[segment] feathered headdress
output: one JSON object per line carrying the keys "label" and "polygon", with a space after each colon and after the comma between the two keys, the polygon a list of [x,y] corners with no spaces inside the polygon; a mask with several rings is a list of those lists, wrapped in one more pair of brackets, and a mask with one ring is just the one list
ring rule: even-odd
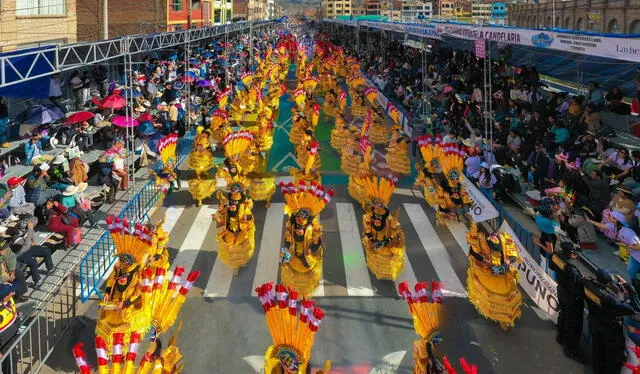
{"label": "feathered headdress", "polygon": [[341,111],[344,112],[345,109],[347,104],[347,94],[345,90],[342,90],[339,95],[339,96],[338,100]]}
{"label": "feathered headdress", "polygon": [[399,111],[390,101],[387,105],[387,111],[389,115],[392,119],[396,125],[399,125]]}
{"label": "feathered headdress", "polygon": [[138,222],[132,225],[127,218],[121,219],[116,216],[107,216],[106,221],[110,233],[116,250],[115,254],[122,261],[130,265],[144,265],[150,255],[152,248],[152,234],[149,228]]}
{"label": "feathered headdress", "polygon": [[296,185],[292,182],[286,184],[282,182],[279,184],[285,200],[285,214],[290,215],[301,209],[307,209],[312,216],[316,217],[326,206],[331,200],[336,192],[332,189],[326,190],[323,186],[315,182],[308,184],[303,179]]}
{"label": "feathered headdress", "polygon": [[[268,361],[265,366],[270,367],[280,364],[286,373],[304,373],[307,369],[316,333],[326,314],[320,308],[315,306],[313,301],[305,299],[299,300],[297,291],[289,289],[281,284],[266,283],[256,289],[257,295],[265,313],[266,323],[273,341],[272,345],[265,356]],[[298,304],[300,304],[300,311],[298,315]]]}
{"label": "feathered headdress", "polygon": [[314,126],[315,127],[318,123],[320,115],[320,108],[318,104],[316,103],[315,102],[313,106],[312,121],[312,126]]}
{"label": "feathered headdress", "polygon": [[215,131],[216,130],[221,126],[227,122],[228,122],[228,113],[223,109],[216,109],[213,113],[211,119],[211,129]]}
{"label": "feathered headdress", "polygon": [[378,92],[376,88],[374,87],[366,87],[364,91],[364,95],[371,105],[375,107],[377,104],[376,102],[378,98]]}
{"label": "feathered headdress", "polygon": [[402,299],[408,302],[409,310],[413,317],[414,327],[417,334],[422,338],[434,344],[438,344],[442,338],[440,331],[440,312],[442,297],[442,283],[434,281],[430,284],[427,282],[418,282],[414,287],[414,293],[407,282],[403,282],[398,285],[398,292]]}
{"label": "feathered headdress", "polygon": [[417,140],[419,147],[424,163],[425,168],[431,169],[433,173],[436,172],[439,165],[439,160],[443,153],[443,150],[440,145],[441,143],[441,138],[438,134],[434,140],[430,135],[426,135],[418,138]]}
{"label": "feathered headdress", "polygon": [[254,73],[250,72],[247,72],[241,75],[241,80],[245,86],[245,87],[249,88],[249,87],[253,81],[254,77]]}
{"label": "feathered headdress", "polygon": [[309,154],[304,168],[305,174],[309,174],[317,156],[319,146],[318,146],[318,141],[314,140],[310,142],[309,146],[309,150],[308,152]]}
{"label": "feathered headdress", "polygon": [[397,186],[398,178],[392,176],[386,177],[388,178],[373,176],[369,176],[361,179],[362,183],[363,183],[368,200],[372,202],[376,201],[388,206],[394,191]]}
{"label": "feathered headdress", "polygon": [[459,182],[462,175],[463,168],[464,164],[464,154],[457,144],[450,143],[444,145],[444,153],[440,161],[443,173],[444,173],[450,183],[455,183]]}
{"label": "feathered headdress", "polygon": [[303,109],[305,105],[306,97],[306,92],[301,88],[294,90],[294,98],[297,105],[299,109]]}
{"label": "feathered headdress", "polygon": [[305,91],[309,92],[313,92],[319,82],[319,80],[317,76],[312,75],[303,80],[303,84]]}
{"label": "feathered headdress", "polygon": [[160,139],[158,146],[158,152],[160,153],[162,162],[165,167],[170,163],[175,165],[176,161],[176,150],[178,137],[178,133],[172,133]]}
{"label": "feathered headdress", "polygon": [[231,93],[231,88],[227,88],[217,95],[218,105],[220,108],[225,108],[228,104],[229,97]]}
{"label": "feathered headdress", "polygon": [[242,155],[251,144],[254,137],[250,130],[241,130],[240,131],[232,132],[226,135],[223,140],[223,145],[226,157],[229,158]]}

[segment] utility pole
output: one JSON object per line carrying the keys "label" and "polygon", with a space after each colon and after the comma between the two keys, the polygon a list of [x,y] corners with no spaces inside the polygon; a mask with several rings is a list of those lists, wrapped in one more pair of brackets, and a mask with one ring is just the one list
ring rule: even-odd
{"label": "utility pole", "polygon": [[553,28],[556,28],[556,2],[557,1],[553,0],[552,5],[553,9],[552,10],[552,22]]}
{"label": "utility pole", "polygon": [[108,39],[109,28],[108,23],[108,0],[103,0],[103,39]]}
{"label": "utility pole", "polygon": [[191,16],[192,10],[192,0],[187,0],[187,30],[190,30],[191,28],[192,14]]}

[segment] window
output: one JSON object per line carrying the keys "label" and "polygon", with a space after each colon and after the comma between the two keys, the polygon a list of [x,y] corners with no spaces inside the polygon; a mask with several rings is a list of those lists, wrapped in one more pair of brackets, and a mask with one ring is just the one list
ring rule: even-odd
{"label": "window", "polygon": [[221,10],[219,9],[215,9],[214,12],[214,23],[216,23],[216,24],[221,22]]}
{"label": "window", "polygon": [[577,22],[576,20],[576,25],[575,29],[580,31],[584,31],[583,28],[584,30],[583,18],[578,18]]}
{"label": "window", "polygon": [[16,0],[16,15],[20,16],[35,15],[66,15],[66,0]]}
{"label": "window", "polygon": [[613,33],[619,33],[620,31],[620,27],[618,22],[617,19],[614,18],[609,22],[607,31]]}
{"label": "window", "polygon": [[631,34],[640,34],[640,20],[635,20],[631,23],[630,27],[629,32]]}
{"label": "window", "polygon": [[173,31],[182,31],[182,26],[180,25],[177,25],[173,26]]}
{"label": "window", "polygon": [[175,11],[182,11],[183,9],[183,0],[171,0],[172,2],[172,10]]}

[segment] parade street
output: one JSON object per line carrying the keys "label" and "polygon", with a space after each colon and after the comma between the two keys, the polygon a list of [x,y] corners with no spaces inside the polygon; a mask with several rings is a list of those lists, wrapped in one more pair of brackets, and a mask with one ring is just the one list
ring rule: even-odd
{"label": "parade street", "polygon": [[[437,350],[453,362],[462,357],[477,365],[480,373],[584,373],[587,368],[564,357],[554,342],[556,326],[524,296],[521,316],[515,329],[504,331],[496,323],[482,317],[465,297],[466,272],[468,261],[465,252],[463,225],[453,224],[437,227],[433,210],[425,205],[421,193],[403,189],[396,190],[391,210],[396,209],[407,239],[407,261],[398,281],[377,281],[367,269],[360,242],[362,209],[346,196],[346,186],[335,185],[336,197],[321,214],[320,221],[324,228],[325,258],[322,282],[313,299],[327,313],[312,350],[312,367],[321,368],[325,360],[332,360],[332,373],[389,373],[412,373],[412,342],[417,339],[407,304],[397,296],[397,282],[438,279],[443,281],[447,296],[443,302],[442,329],[443,341]],[[166,213],[165,229],[171,230],[170,248],[172,264],[202,271],[181,312],[183,325],[178,344],[188,366],[186,373],[262,373],[264,353],[271,342],[260,303],[253,294],[255,285],[278,280],[278,256],[284,219],[281,194],[276,194],[269,209],[261,202],[255,204],[256,232],[256,253],[250,262],[235,275],[217,260],[216,227],[210,216],[216,210],[215,200],[209,200],[201,207],[194,206],[188,192],[182,190],[168,196],[161,207],[154,208],[150,217],[156,222]],[[92,341],[98,304],[94,301],[86,304],[85,326],[76,325],[53,353],[45,372],[73,372],[75,365],[68,352],[77,341]]]}

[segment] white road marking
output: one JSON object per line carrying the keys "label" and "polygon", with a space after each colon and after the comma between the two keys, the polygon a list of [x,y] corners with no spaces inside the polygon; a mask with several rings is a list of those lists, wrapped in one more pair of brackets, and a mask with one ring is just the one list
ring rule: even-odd
{"label": "white road marking", "polygon": [[467,226],[462,222],[453,222],[446,220],[445,224],[460,247],[467,256],[469,250],[469,246],[466,239],[466,234],[468,230]]}
{"label": "white road marking", "polygon": [[387,374],[396,373],[403,359],[406,354],[406,351],[398,351],[386,355],[382,358],[382,362],[370,370],[369,374]]}
{"label": "white road marking", "polygon": [[184,207],[173,206],[168,208],[165,212],[165,222],[163,226],[164,231],[171,233],[178,219],[182,214],[184,210]]}
{"label": "white road marking", "polygon": [[438,235],[420,204],[411,204],[405,203],[403,205],[418,235],[419,239],[433,266],[439,278],[443,283],[445,289],[455,292],[465,294],[465,289],[462,283],[456,274],[451,264],[451,259]]}
{"label": "white road marking", "polygon": [[362,246],[354,208],[352,203],[336,203],[336,209],[344,264],[348,295],[351,296],[372,296],[374,295],[365,258],[364,250]]}
{"label": "white road marking", "polygon": [[174,266],[182,266],[189,272],[195,263],[197,256],[203,245],[206,237],[206,234],[213,223],[212,216],[216,211],[216,207],[207,205],[200,208],[192,225],[189,229],[187,236],[182,244],[176,257],[172,264]]}
{"label": "white road marking", "polygon": [[283,226],[284,226],[284,203],[272,203],[267,211],[262,237],[260,243],[256,272],[254,278],[252,290],[252,296],[257,296],[255,289],[265,283],[278,281],[278,269]]}

